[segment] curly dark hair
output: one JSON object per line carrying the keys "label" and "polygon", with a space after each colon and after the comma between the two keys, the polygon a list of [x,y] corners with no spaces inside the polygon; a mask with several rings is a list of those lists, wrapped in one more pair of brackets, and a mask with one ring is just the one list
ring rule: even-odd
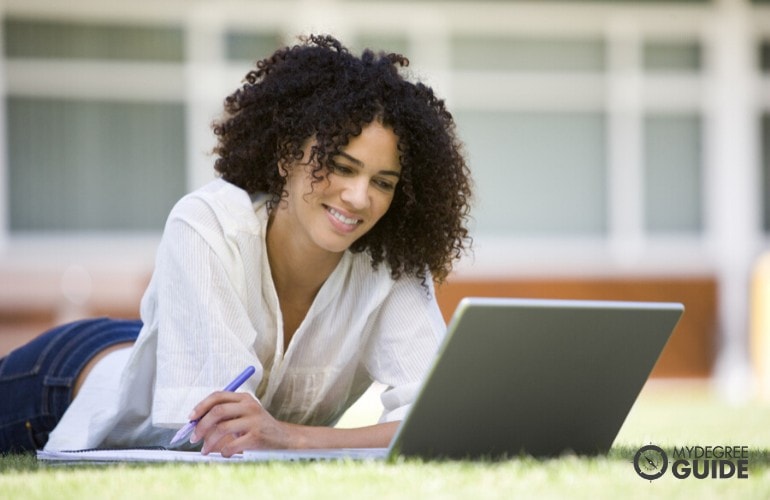
{"label": "curly dark hair", "polygon": [[452,116],[430,87],[407,81],[398,70],[410,63],[403,55],[365,50],[360,57],[353,55],[335,37],[313,35],[300,39],[300,44],[277,50],[272,56],[257,62],[256,69],[246,74],[244,85],[226,98],[224,116],[212,125],[217,138],[215,168],[223,178],[249,192],[265,192],[273,195],[269,207],[273,208],[285,194],[285,166],[303,158],[303,144],[312,136],[317,141],[310,154],[316,180],[322,180],[328,172],[328,165],[349,141],[360,134],[364,126],[376,119],[393,130],[397,138],[402,172],[390,208],[374,227],[351,246],[353,252],[369,251],[374,268],[386,261],[394,280],[404,274],[425,278],[430,274],[439,282],[443,281],[470,242],[466,225],[470,210],[471,180]]}

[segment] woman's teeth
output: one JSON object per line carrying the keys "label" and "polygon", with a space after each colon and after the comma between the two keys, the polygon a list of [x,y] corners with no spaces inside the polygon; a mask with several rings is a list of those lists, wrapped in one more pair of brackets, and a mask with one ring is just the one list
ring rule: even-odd
{"label": "woman's teeth", "polygon": [[346,224],[351,225],[355,225],[360,223],[361,221],[357,219],[351,218],[346,217],[334,209],[329,207],[329,212],[338,220]]}

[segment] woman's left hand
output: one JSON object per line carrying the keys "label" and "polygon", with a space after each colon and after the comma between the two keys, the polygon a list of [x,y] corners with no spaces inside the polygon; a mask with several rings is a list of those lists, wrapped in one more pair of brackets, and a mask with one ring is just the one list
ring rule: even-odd
{"label": "woman's left hand", "polygon": [[277,420],[253,397],[248,394],[221,391],[213,393],[198,404],[190,415],[190,419],[201,418],[189,440],[194,444],[203,440],[202,453],[220,452],[226,458],[247,449],[280,448],[292,448],[292,425]]}

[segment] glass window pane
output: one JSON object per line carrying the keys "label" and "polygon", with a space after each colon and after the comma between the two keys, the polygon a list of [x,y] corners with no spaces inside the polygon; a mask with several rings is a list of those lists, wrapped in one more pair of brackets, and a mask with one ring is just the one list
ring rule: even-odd
{"label": "glass window pane", "polygon": [[101,59],[161,61],[166,62],[183,61],[183,31],[178,27],[106,25],[79,23],[66,23],[12,19],[7,19],[4,27],[6,54],[9,58]]}
{"label": "glass window pane", "polygon": [[269,56],[277,49],[285,45],[278,33],[269,33],[237,32],[234,31],[226,33],[225,39],[226,55],[228,60],[235,61],[246,61],[253,62],[264,59]]}
{"label": "glass window pane", "polygon": [[75,101],[49,99],[9,98],[8,103],[8,124],[10,221],[11,231],[62,230],[161,230],[172,204],[185,192],[184,131],[184,112],[182,104]]}
{"label": "glass window pane", "polygon": [[656,115],[646,117],[644,146],[645,164],[645,207],[646,229],[652,233],[671,232],[699,232],[702,228],[702,213],[701,127],[700,118],[695,116]]}
{"label": "glass window pane", "polygon": [[762,72],[766,73],[770,72],[770,40],[765,40],[761,42],[759,49],[759,62],[760,68]]}
{"label": "glass window pane", "polygon": [[452,67],[459,70],[514,71],[602,71],[605,66],[605,51],[604,42],[598,39],[539,39],[496,36],[483,37],[479,36],[455,36],[451,41]]}
{"label": "glass window pane", "polygon": [[701,50],[700,45],[696,42],[675,42],[651,41],[645,43],[643,49],[644,68],[649,71],[664,70],[695,71],[699,71],[701,67]]}
{"label": "glass window pane", "polygon": [[476,202],[472,214],[475,221],[474,232],[495,235],[595,235],[606,233],[607,207],[606,193],[605,116],[599,113],[532,113],[465,111],[456,114],[459,131],[466,145],[476,188]]}
{"label": "glass window pane", "polygon": [[770,113],[765,113],[762,117],[762,199],[764,203],[764,224],[765,232],[770,233]]}

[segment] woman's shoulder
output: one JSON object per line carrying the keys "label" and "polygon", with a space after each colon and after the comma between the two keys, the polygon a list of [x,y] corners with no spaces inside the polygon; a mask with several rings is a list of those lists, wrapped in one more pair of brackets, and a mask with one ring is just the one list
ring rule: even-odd
{"label": "woman's shoulder", "polygon": [[217,178],[212,180],[181,198],[175,208],[180,207],[203,205],[207,205],[219,209],[224,209],[240,211],[248,211],[253,210],[255,206],[264,205],[268,198],[263,194],[259,193],[255,194],[250,194],[243,189],[221,178]]}
{"label": "woman's shoulder", "polygon": [[185,222],[199,224],[208,222],[222,226],[227,229],[248,230],[252,232],[260,232],[264,225],[262,219],[266,219],[265,205],[268,197],[262,193],[250,194],[241,188],[218,177],[181,198],[174,206],[169,216],[169,220],[181,219]]}

